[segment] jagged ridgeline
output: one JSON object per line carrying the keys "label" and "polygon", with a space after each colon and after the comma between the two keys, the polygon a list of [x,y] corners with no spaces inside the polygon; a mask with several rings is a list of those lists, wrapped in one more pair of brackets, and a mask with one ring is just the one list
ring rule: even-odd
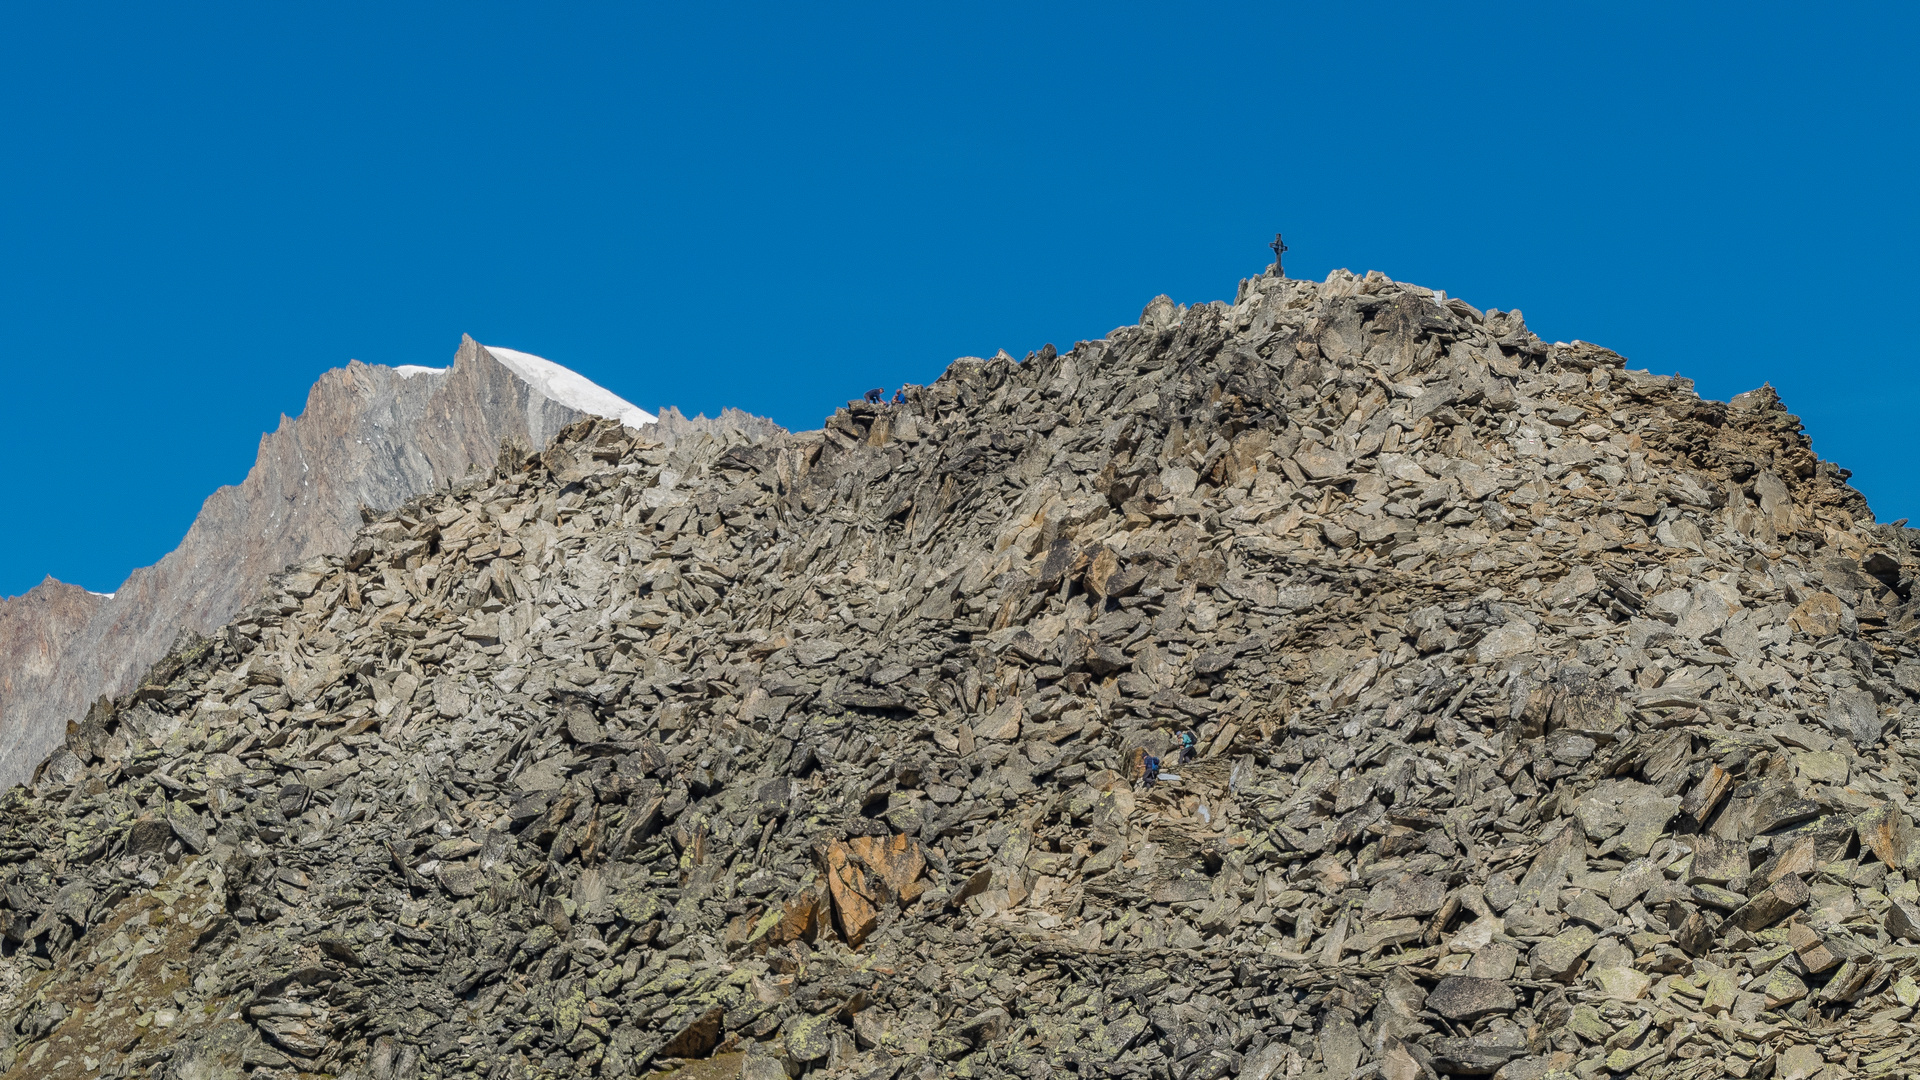
{"label": "jagged ridgeline", "polygon": [[1415,286],[1337,273],[1324,283],[1252,278],[1233,305],[1150,304],[1141,323],[1060,354],[961,362],[899,406],[849,406],[819,431],[764,439],[694,434],[666,447],[607,420],[575,423],[547,450],[373,521],[347,551],[289,572],[220,633],[168,658],[135,693],[94,711],[1,811],[4,1077],[476,1079],[636,1075],[706,1057],[685,1075],[1290,1077],[1880,1075],[1912,1069],[1920,848],[1908,810],[1920,724],[1912,533],[1880,525],[1767,389],[1720,405],[1589,344],[1545,345],[1513,313],[1483,312]]}

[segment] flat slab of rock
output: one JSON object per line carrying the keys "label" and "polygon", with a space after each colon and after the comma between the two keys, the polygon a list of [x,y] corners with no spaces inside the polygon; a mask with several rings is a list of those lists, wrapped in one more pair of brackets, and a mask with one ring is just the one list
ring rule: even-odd
{"label": "flat slab of rock", "polygon": [[1428,996],[1426,1006],[1449,1020],[1459,1024],[1470,1025],[1489,1015],[1511,1013],[1517,1005],[1512,991],[1504,981],[1490,978],[1456,976],[1442,979]]}

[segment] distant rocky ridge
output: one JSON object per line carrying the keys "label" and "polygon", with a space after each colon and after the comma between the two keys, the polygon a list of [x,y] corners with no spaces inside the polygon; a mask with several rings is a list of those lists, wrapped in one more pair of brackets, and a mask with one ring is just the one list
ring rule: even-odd
{"label": "distant rocky ridge", "polygon": [[783,433],[784,429],[769,419],[734,408],[726,408],[716,417],[710,420],[700,413],[689,420],[677,408],[669,406],[662,409],[653,424],[643,428],[651,439],[664,443],[670,443],[679,438],[696,434],[728,435],[735,434],[744,436],[750,441],[757,441]]}
{"label": "distant rocky ridge", "polygon": [[731,408],[716,419],[687,419],[671,408],[656,418],[552,363],[508,349],[496,355],[464,336],[451,368],[391,367],[354,362],[323,374],[311,390],[303,413],[262,438],[257,461],[243,482],[211,494],[180,546],[155,565],[136,570],[111,596],[93,593],[50,579],[24,595],[0,601],[0,787],[25,780],[97,697],[124,694],[184,631],[206,635],[220,627],[275,573],[320,554],[339,552],[372,515],[494,463],[507,443],[529,452],[543,448],[565,426],[591,414],[658,422],[652,437],[667,441],[695,431],[735,431],[756,439],[781,430],[770,421]]}

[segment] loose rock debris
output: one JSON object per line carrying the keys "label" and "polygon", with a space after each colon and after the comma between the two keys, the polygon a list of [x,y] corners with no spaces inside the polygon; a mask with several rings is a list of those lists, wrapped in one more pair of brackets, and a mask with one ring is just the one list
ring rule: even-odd
{"label": "loose rock debris", "polygon": [[[1910,803],[1920,728],[1914,533],[1880,525],[1767,388],[1718,404],[1589,343],[1544,344],[1520,320],[1410,285],[1338,272],[1322,283],[1256,277],[1231,305],[1149,304],[1140,323],[1060,354],[961,362],[898,406],[853,403],[816,433],[652,444],[609,422],[573,425],[546,452],[372,522],[347,554],[297,567],[215,638],[183,642],[134,695],[97,705],[1,813],[4,1077],[617,1078],[682,1067],[742,1075],[1255,1077],[1880,1076],[1915,1070],[1920,854]],[[1197,736],[1178,782],[1135,780],[1134,761],[1178,758],[1181,730]]]}

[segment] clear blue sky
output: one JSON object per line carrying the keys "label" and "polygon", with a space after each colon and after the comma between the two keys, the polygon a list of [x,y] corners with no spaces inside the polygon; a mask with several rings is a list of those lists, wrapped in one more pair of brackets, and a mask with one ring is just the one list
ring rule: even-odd
{"label": "clear blue sky", "polygon": [[1102,336],[1163,291],[1184,302],[1229,298],[1283,228],[1295,277],[1373,268],[1489,306],[1522,308],[1543,337],[1592,339],[1720,399],[1770,380],[1808,424],[1818,452],[1851,468],[1882,520],[1920,513],[1915,463],[1917,7],[1892,5],[1656,4],[967,5],[930,15],[931,5],[114,4],[14,6],[0,18],[0,370],[6,518],[0,532],[0,596],[52,575],[102,591],[174,547],[209,491],[244,477],[262,432],[297,410],[320,371],[347,362],[446,364],[462,332],[561,361],[640,405],[712,411],[729,403],[805,428],[866,387],[930,381],[952,357]]}

